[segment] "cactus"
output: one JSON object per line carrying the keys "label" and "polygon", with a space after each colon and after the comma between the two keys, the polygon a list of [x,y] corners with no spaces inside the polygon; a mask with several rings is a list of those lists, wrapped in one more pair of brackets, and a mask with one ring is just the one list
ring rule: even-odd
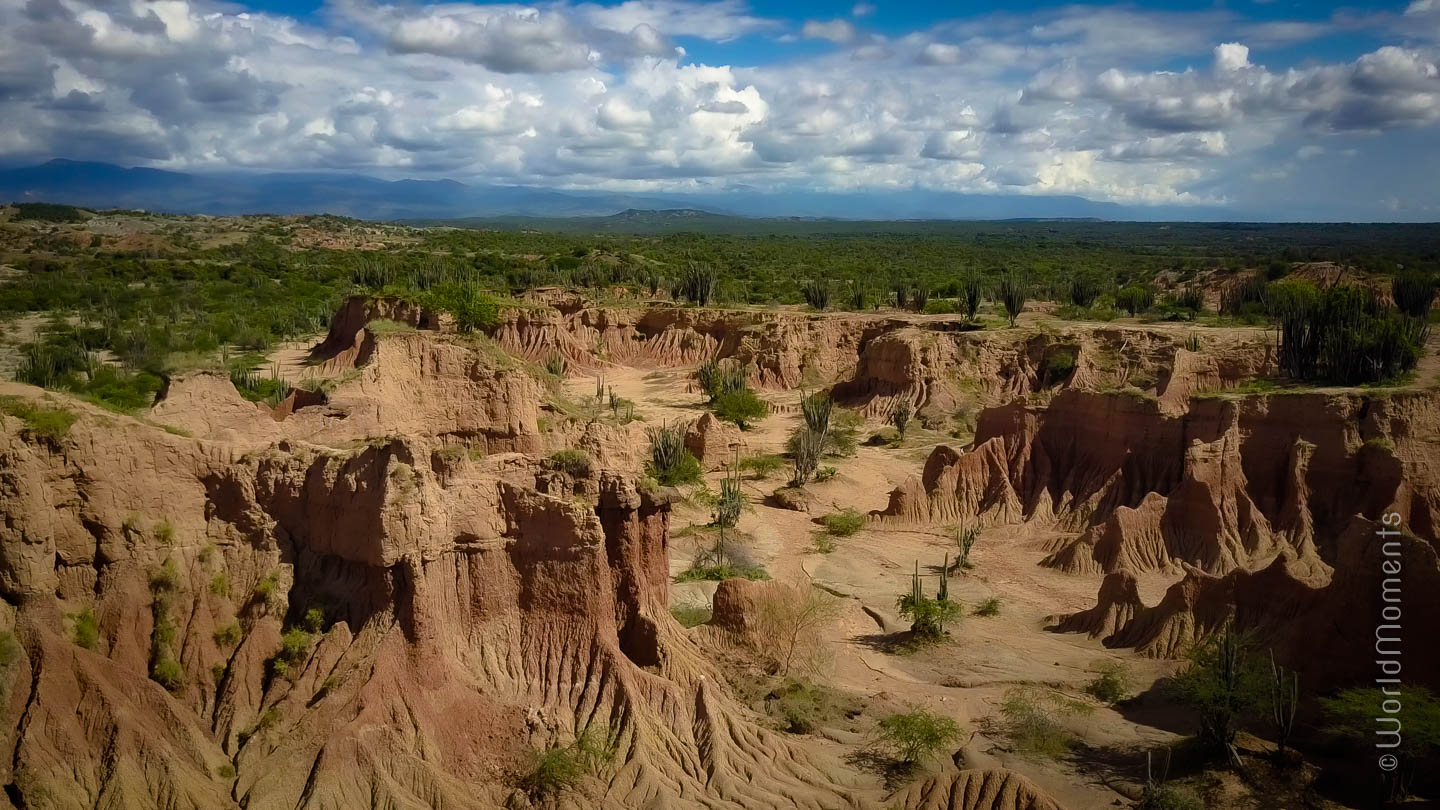
{"label": "cactus", "polygon": [[937,596],[938,601],[943,602],[948,602],[948,576],[949,558],[947,553],[943,558]]}

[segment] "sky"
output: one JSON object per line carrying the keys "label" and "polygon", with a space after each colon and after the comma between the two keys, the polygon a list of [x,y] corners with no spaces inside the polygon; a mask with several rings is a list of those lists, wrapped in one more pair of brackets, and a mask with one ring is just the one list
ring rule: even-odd
{"label": "sky", "polygon": [[181,170],[345,171],[390,178],[449,178],[469,183],[646,192],[934,192],[1075,196],[1127,205],[1258,212],[1278,218],[1321,199],[1358,219],[1440,220],[1440,0],[1354,5],[1268,0],[1061,4],[644,0],[529,4],[409,3],[368,0],[0,0],[0,165],[28,165],[56,157]]}

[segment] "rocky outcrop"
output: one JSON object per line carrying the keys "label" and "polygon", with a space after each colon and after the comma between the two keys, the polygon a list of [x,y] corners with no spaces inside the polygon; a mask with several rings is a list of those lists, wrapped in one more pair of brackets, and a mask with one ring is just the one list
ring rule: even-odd
{"label": "rocky outcrop", "polygon": [[[564,800],[585,807],[686,806],[728,808],[853,806],[849,784],[785,739],[761,729],[717,686],[723,681],[668,614],[667,503],[597,457],[594,473],[576,478],[516,453],[470,453],[471,449],[524,450],[534,431],[535,382],[459,338],[423,332],[379,337],[366,364],[321,407],[299,409],[276,425],[280,437],[225,441],[218,414],[193,423],[211,437],[189,437],[67,400],[80,417],[60,439],[31,435],[12,417],[0,417],[0,625],[15,634],[19,652],[0,665],[7,692],[3,729],[14,755],[0,762],[0,777],[22,806],[215,808],[494,807],[513,800],[531,750],[569,742],[587,730],[614,744],[615,755]],[[75,643],[80,616],[95,616],[99,636],[88,649]],[[204,399],[194,390],[159,411]]]}
{"label": "rocky outcrop", "polygon": [[1171,417],[1153,399],[1066,391],[1043,405],[1023,402],[982,412],[971,449],[936,448],[921,477],[897,488],[880,518],[898,522],[1001,524],[1028,521],[1079,533],[1072,541],[1061,542],[1045,563],[1068,571],[1091,574],[1194,566],[1215,575],[1261,566],[1285,552],[1308,574],[1323,574],[1336,557],[1339,530],[1356,514],[1373,518],[1390,509],[1400,511],[1418,536],[1434,539],[1434,506],[1440,493],[1433,472],[1439,395],[1413,391],[1376,398],[1353,393],[1193,399],[1185,413]]}
{"label": "rocky outcrop", "polygon": [[[1377,633],[1402,639],[1392,646],[1403,644],[1404,628],[1440,622],[1440,606],[1426,596],[1440,586],[1440,558],[1433,543],[1406,533],[1402,523],[1392,535],[1385,522],[1356,518],[1349,522],[1340,539],[1333,575],[1315,573],[1285,554],[1259,570],[1237,570],[1218,577],[1187,566],[1185,578],[1170,587],[1156,606],[1146,606],[1139,598],[1132,575],[1125,572],[1110,574],[1102,585],[1096,607],[1061,618],[1051,630],[1099,635],[1109,647],[1130,647],[1150,657],[1174,658],[1232,625],[1248,636],[1258,648],[1273,651],[1282,663],[1305,674],[1311,686],[1320,690],[1374,677]],[[1440,676],[1440,656],[1428,645],[1404,645],[1404,675],[1407,682],[1434,683]],[[1387,619],[1386,606],[1399,611]],[[1393,632],[1378,629],[1395,622]],[[1398,523],[1398,512],[1388,522]]]}
{"label": "rocky outcrop", "polygon": [[894,806],[912,810],[1061,810],[1061,806],[1021,774],[1002,769],[960,770],[928,777],[903,790],[898,796]]}
{"label": "rocky outcrop", "polygon": [[733,463],[736,456],[743,453],[746,444],[742,435],[738,428],[719,419],[712,413],[707,411],[688,427],[684,436],[685,447],[709,470],[716,470]]}

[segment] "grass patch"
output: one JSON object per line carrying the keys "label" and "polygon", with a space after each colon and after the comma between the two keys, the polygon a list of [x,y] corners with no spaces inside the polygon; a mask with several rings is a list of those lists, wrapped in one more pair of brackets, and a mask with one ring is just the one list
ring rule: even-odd
{"label": "grass patch", "polygon": [[583,450],[570,448],[558,451],[552,454],[547,461],[554,468],[562,471],[576,478],[588,477],[592,469],[592,462],[590,456]]}
{"label": "grass patch", "polygon": [[722,581],[726,579],[739,578],[755,581],[769,580],[770,576],[763,567],[757,566],[730,564],[720,564],[718,565],[695,565],[675,577],[675,582],[679,583],[703,581]]}
{"label": "grass patch", "polygon": [[827,534],[837,537],[848,537],[854,535],[864,527],[866,519],[863,514],[851,507],[838,512],[827,514],[819,519]]}
{"label": "grass patch", "polygon": [[1001,600],[996,597],[991,597],[980,602],[971,614],[978,617],[994,617],[999,615],[1001,611]]}
{"label": "grass patch", "polygon": [[1005,693],[1001,706],[1003,731],[1020,754],[1053,759],[1066,755],[1078,742],[1076,736],[1056,719],[1062,717],[1075,717],[1087,715],[1093,711],[1092,706],[1052,691],[1029,687],[1015,687]]}
{"label": "grass patch", "polygon": [[708,605],[694,604],[682,604],[670,607],[671,614],[683,627],[690,628],[707,623],[712,616],[712,610]]}
{"label": "grass patch", "polygon": [[78,418],[76,414],[63,408],[36,405],[14,396],[0,396],[0,412],[19,418],[25,425],[24,432],[29,435],[56,441],[64,437],[69,431]]}

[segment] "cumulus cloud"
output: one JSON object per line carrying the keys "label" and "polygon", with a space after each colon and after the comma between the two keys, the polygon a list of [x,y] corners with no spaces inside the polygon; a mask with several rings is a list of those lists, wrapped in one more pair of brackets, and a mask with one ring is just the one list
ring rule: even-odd
{"label": "cumulus cloud", "polygon": [[[395,176],[450,176],[474,181],[642,189],[751,188],[904,188],[1087,196],[1127,202],[1212,203],[1254,192],[1273,148],[1318,168],[1351,155],[1390,155],[1390,143],[1428,143],[1440,123],[1440,77],[1436,50],[1410,38],[1343,62],[1304,60],[1292,66],[1266,66],[1269,49],[1322,35],[1334,22],[1247,21],[1228,11],[1160,12],[1098,6],[961,18],[891,37],[860,31],[852,21],[872,13],[860,3],[847,19],[811,20],[797,28],[757,15],[741,0],[632,0],[609,6],[592,3],[414,5],[372,0],[331,0],[313,24],[206,0],[0,0],[0,160],[15,163],[60,156],[183,168],[343,169]],[[821,39],[838,45],[751,66],[693,63],[676,42],[701,39],[718,45],[756,34]],[[1418,30],[1440,13],[1433,0],[1415,0],[1403,16]]]}

